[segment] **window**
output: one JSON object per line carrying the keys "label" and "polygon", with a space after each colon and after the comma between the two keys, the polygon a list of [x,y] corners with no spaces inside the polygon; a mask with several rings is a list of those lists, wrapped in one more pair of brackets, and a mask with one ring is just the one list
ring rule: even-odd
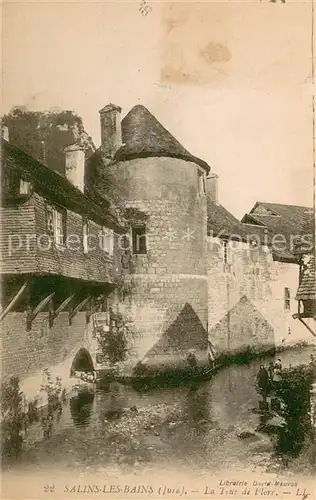
{"label": "window", "polygon": [[102,235],[101,242],[103,251],[107,252],[110,256],[113,256],[114,242],[114,235],[113,231],[106,227],[102,227]]}
{"label": "window", "polygon": [[147,252],[146,231],[146,227],[144,226],[140,226],[136,227],[132,227],[132,236],[133,254],[146,254]]}
{"label": "window", "polygon": [[53,235],[54,235],[54,214],[53,216],[54,211],[53,207],[49,205],[47,205],[46,210],[46,215],[47,221],[46,226],[47,224],[47,230],[48,234]]}
{"label": "window", "polygon": [[253,273],[254,275],[259,277],[261,274],[261,270],[259,266],[257,265],[256,264],[253,268]]}
{"label": "window", "polygon": [[232,250],[230,246],[228,241],[224,241],[223,246],[223,258],[224,264],[228,264],[231,265],[232,263]]}
{"label": "window", "polygon": [[284,309],[285,311],[289,311],[291,309],[291,305],[290,290],[288,287],[285,287],[284,292]]}
{"label": "window", "polygon": [[206,190],[205,181],[205,177],[204,173],[200,170],[198,170],[198,188],[199,194],[205,194]]}
{"label": "window", "polygon": [[30,190],[30,183],[22,179],[20,179],[20,194],[25,194],[25,195],[29,194]]}
{"label": "window", "polygon": [[87,220],[83,220],[83,250],[85,254],[88,253],[88,235],[89,233],[88,222]]}
{"label": "window", "polygon": [[227,264],[228,262],[228,242],[226,241],[225,240],[223,250],[223,254],[224,264]]}
{"label": "window", "polygon": [[63,245],[65,241],[66,235],[66,210],[62,209],[58,209],[48,205],[46,207],[46,225],[48,234],[52,235],[56,244],[59,245]]}
{"label": "window", "polygon": [[63,220],[63,213],[57,210],[54,210],[53,215],[54,213],[54,238],[57,245],[63,245],[64,241]]}
{"label": "window", "polygon": [[15,197],[19,192],[19,184],[20,180],[19,173],[13,169],[11,170],[6,166],[5,165],[5,169],[3,165],[2,172],[3,170],[3,182],[4,186],[3,191],[5,195],[6,196],[11,197]]}

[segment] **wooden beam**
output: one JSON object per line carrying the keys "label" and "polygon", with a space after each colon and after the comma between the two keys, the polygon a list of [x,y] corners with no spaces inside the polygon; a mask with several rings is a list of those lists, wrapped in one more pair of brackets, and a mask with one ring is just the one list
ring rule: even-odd
{"label": "wooden beam", "polygon": [[56,310],[51,312],[50,315],[50,323],[52,327],[54,321],[59,314],[63,311],[74,298],[75,297],[75,293],[68,297],[60,304]]}
{"label": "wooden beam", "polygon": [[0,321],[2,321],[5,317],[14,307],[23,296],[25,293],[29,285],[29,280],[27,280],[21,287],[19,290],[9,303],[7,307],[3,310],[0,316]]}
{"label": "wooden beam", "polygon": [[304,322],[302,318],[300,317],[299,319],[302,324],[307,328],[314,337],[316,337],[316,334],[308,324]]}
{"label": "wooden beam", "polygon": [[53,325],[54,315],[54,304],[52,298],[51,298],[48,303],[49,317],[49,326],[51,329]]}
{"label": "wooden beam", "polygon": [[29,330],[31,329],[31,325],[33,321],[39,313],[43,311],[43,310],[46,306],[51,300],[55,294],[55,292],[53,292],[43,299],[40,302],[35,308],[34,310],[30,312],[27,316],[27,329]]}
{"label": "wooden beam", "polygon": [[90,300],[91,296],[90,295],[87,297],[79,303],[76,307],[69,311],[69,325],[71,325],[72,320],[75,315],[84,307],[86,303]]}

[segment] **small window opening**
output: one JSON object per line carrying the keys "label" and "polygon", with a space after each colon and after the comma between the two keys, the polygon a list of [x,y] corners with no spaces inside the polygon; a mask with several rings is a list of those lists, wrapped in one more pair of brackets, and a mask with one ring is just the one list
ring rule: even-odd
{"label": "small window opening", "polygon": [[200,170],[198,170],[198,184],[199,194],[205,194],[206,192],[205,176],[203,172]]}
{"label": "small window opening", "polygon": [[133,254],[147,254],[147,244],[146,227],[144,226],[139,226],[137,227],[133,227],[132,230],[132,236]]}
{"label": "small window opening", "polygon": [[285,287],[284,292],[284,309],[285,311],[289,311],[291,308],[291,304],[290,289],[287,287]]}

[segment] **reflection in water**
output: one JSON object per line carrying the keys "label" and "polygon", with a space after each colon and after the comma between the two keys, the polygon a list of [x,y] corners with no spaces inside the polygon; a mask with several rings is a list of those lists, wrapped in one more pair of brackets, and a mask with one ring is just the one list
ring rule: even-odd
{"label": "reflection in water", "polygon": [[108,387],[108,390],[103,393],[102,399],[100,407],[100,412],[101,422],[114,420],[120,418],[123,412],[123,410],[127,405],[127,400],[124,386],[117,382],[111,382]]}
{"label": "reflection in water", "polygon": [[71,416],[75,426],[87,426],[90,421],[92,412],[94,397],[94,393],[87,391],[82,391],[77,396],[70,399],[70,410]]}
{"label": "reflection in water", "polygon": [[[301,389],[295,391],[301,401],[293,397],[292,391],[283,392],[282,409],[287,413],[282,417],[286,422],[285,429],[272,423],[272,411],[266,413],[260,412],[259,405],[260,398],[254,384],[260,360],[247,365],[233,365],[219,371],[211,380],[191,386],[153,388],[145,392],[138,392],[127,386],[109,382],[103,390],[96,389],[95,395],[90,393],[82,393],[70,400],[69,411],[65,409],[50,439],[43,441],[33,454],[33,463],[30,459],[30,454],[25,456],[23,465],[31,464],[48,469],[62,466],[73,467],[73,454],[76,453],[76,470],[85,471],[88,466],[93,468],[120,467],[124,464],[156,470],[159,466],[188,467],[192,470],[202,470],[212,474],[222,470],[241,470],[261,464],[261,459],[270,461],[269,454],[274,451],[270,439],[275,446],[275,451],[281,455],[299,452],[305,430],[302,425],[306,418],[307,399]],[[294,350],[281,354],[283,367],[309,362],[310,350]],[[68,437],[59,447],[61,432]],[[264,361],[266,366],[270,359]],[[293,413],[293,419],[288,418]]]}
{"label": "reflection in water", "polygon": [[195,386],[190,388],[187,394],[186,399],[186,413],[188,418],[188,422],[193,426],[199,426],[204,423],[209,421],[209,410],[210,398],[209,394],[205,391],[203,386],[198,388]]}

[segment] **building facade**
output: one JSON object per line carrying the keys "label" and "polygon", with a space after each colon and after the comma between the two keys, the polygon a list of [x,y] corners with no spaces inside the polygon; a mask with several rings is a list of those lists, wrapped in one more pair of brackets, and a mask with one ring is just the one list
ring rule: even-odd
{"label": "building facade", "polygon": [[[67,178],[51,170],[3,139],[2,144],[2,172],[1,247],[2,284],[1,307],[2,347],[2,377],[19,376],[23,383],[38,390],[41,370],[47,368],[68,378],[72,366],[79,365],[82,370],[89,369],[94,365],[91,356],[88,332],[91,316],[97,311],[107,311],[109,297],[115,288],[116,276],[120,271],[115,257],[118,235],[122,229],[109,204],[104,199],[102,207],[98,205],[83,192],[84,180],[84,152],[74,145],[65,152],[66,173],[71,172]],[[39,382],[34,385],[34,377]]]}
{"label": "building facade", "polygon": [[[218,193],[218,177],[204,161],[188,152],[145,107],[137,105],[121,120],[121,107],[110,104],[100,111],[101,147],[86,160],[82,149],[76,144],[65,149],[65,176],[56,173],[5,141],[3,145],[3,195],[1,239],[3,282],[2,292],[3,367],[5,374],[16,374],[23,378],[37,377],[42,368],[50,367],[59,375],[74,369],[99,369],[102,364],[91,339],[96,338],[95,317],[102,317],[100,335],[111,335],[109,311],[114,309],[121,319],[127,342],[126,357],[119,365],[124,374],[186,368],[193,352],[199,366],[209,365],[210,356],[235,353],[267,351],[274,347],[311,339],[310,332],[296,317],[298,299],[307,311],[311,298],[300,297],[304,284],[302,259],[294,252],[292,243],[298,233],[302,235],[301,221],[308,208],[258,202],[240,222],[220,204]],[[282,234],[282,244],[274,237]],[[296,296],[298,280],[301,288]]]}
{"label": "building facade", "polygon": [[[124,284],[127,292],[120,305],[130,326],[131,366],[140,361],[147,366],[173,364],[179,366],[185,364],[188,351],[194,349],[202,364],[206,360],[207,346],[205,335],[201,334],[200,325],[207,331],[207,339],[218,353],[244,350],[248,348],[265,351],[278,344],[294,343],[307,337],[306,332],[293,317],[299,268],[298,260],[287,248],[273,248],[271,239],[277,230],[253,218],[258,214],[265,212],[259,203],[241,223],[220,204],[218,198],[218,178],[203,161],[193,156],[142,106],[136,106],[120,121],[120,107],[110,105],[100,111],[102,146],[86,165],[88,189],[100,196],[111,196],[125,219],[129,228],[123,247]],[[293,225],[284,229],[286,240],[298,228]],[[282,223],[289,225],[283,213]],[[299,217],[291,215],[291,223]],[[189,325],[188,329],[183,328],[184,323]]]}

